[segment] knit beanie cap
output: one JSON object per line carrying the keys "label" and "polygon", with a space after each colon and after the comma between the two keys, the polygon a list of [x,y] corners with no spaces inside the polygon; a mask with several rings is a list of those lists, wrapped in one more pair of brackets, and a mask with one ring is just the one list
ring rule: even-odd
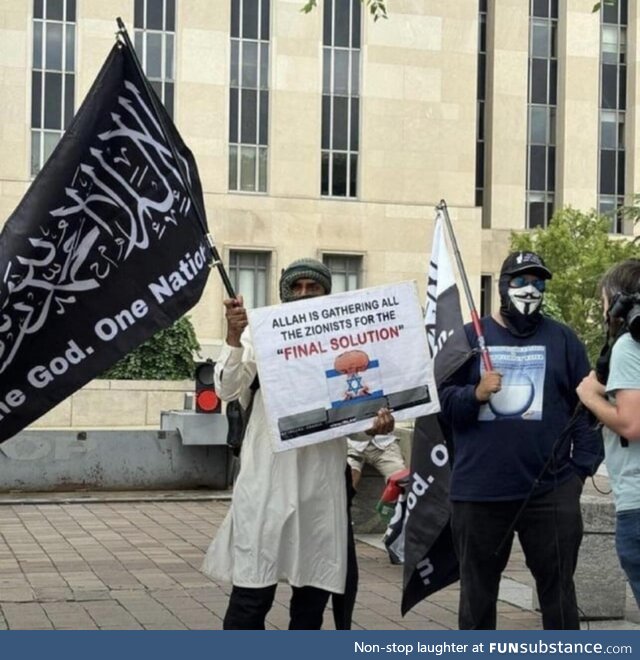
{"label": "knit beanie cap", "polygon": [[282,271],[279,284],[280,296],[282,302],[289,302],[294,299],[293,288],[294,283],[300,279],[310,279],[316,282],[322,286],[326,294],[330,294],[332,283],[330,270],[322,263],[314,259],[308,258],[302,258],[291,263],[287,268]]}

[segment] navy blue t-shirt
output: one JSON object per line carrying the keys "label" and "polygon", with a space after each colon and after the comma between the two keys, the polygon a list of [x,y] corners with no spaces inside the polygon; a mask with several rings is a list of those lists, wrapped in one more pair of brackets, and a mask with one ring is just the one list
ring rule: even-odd
{"label": "navy blue t-shirt", "polygon": [[[489,316],[482,320],[485,339],[495,370],[502,373],[502,390],[492,396],[489,403],[482,404],[475,399],[475,388],[479,381],[482,367],[479,355],[474,356],[440,387],[439,393],[443,416],[451,428],[454,442],[454,457],[450,491],[450,499],[464,501],[494,501],[520,499],[527,497],[560,436],[574,415],[578,401],[575,389],[590,368],[585,348],[572,329],[545,316],[534,334],[524,338],[516,337]],[[602,459],[603,451],[601,434],[584,410],[576,416],[569,435],[554,452],[556,458],[542,477],[536,491],[541,492],[567,480],[575,473],[583,478],[594,473]],[[473,347],[478,342],[470,324],[464,327],[470,343]]]}

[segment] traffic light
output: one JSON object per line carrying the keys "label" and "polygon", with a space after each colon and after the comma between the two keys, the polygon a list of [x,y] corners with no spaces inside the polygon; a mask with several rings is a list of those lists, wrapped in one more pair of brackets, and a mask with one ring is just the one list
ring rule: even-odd
{"label": "traffic light", "polygon": [[205,362],[196,363],[195,372],[195,410],[199,413],[220,413],[221,409],[221,402],[215,391],[214,382],[214,369],[215,363],[209,360]]}

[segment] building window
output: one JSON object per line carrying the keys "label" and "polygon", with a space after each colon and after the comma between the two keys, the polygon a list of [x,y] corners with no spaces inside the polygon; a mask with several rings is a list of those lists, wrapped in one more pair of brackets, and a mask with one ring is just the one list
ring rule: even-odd
{"label": "building window", "polygon": [[40,170],[53,151],[64,131],[68,126],[74,114],[75,76],[75,36],[76,4],[75,0],[35,0],[33,6],[33,37],[31,147],[31,173],[34,177]]}
{"label": "building window", "polygon": [[229,262],[229,276],[235,292],[243,296],[246,309],[266,306],[270,300],[268,294],[270,259],[270,253],[261,251],[249,251],[231,250]]}
{"label": "building window", "polygon": [[481,275],[480,300],[480,315],[481,317],[492,314],[492,290],[493,284],[491,275]]}
{"label": "building window", "polygon": [[173,118],[174,114],[174,102],[175,28],[175,0],[135,0],[134,13],[134,40],[135,48],[146,75],[156,93],[164,105],[169,115]]}
{"label": "building window", "polygon": [[529,68],[528,109],[528,141],[526,210],[527,226],[531,228],[547,226],[553,214],[555,186],[555,124],[557,100],[557,42],[558,0],[530,0]]}
{"label": "building window", "polygon": [[328,267],[332,274],[332,293],[336,293],[358,289],[362,286],[362,256],[352,255],[323,255],[323,263]]}
{"label": "building window", "polygon": [[270,0],[231,0],[231,58],[230,91],[229,156],[229,189],[233,191],[266,192],[267,184],[269,97],[268,77],[269,69],[269,48]]}
{"label": "building window", "polygon": [[[478,52],[477,109],[476,156],[476,172],[475,205],[483,207],[485,170],[485,112],[486,90],[486,42],[487,0],[479,0],[478,37]],[[485,224],[485,218],[483,213],[483,226],[490,226]]]}
{"label": "building window", "polygon": [[322,196],[357,197],[357,185],[360,111],[359,96],[361,32],[361,0],[323,0],[323,66],[321,184]]}
{"label": "building window", "polygon": [[614,5],[603,5],[601,13],[600,34],[600,90],[599,173],[598,212],[611,217],[611,233],[625,233],[622,214],[618,210],[624,205],[625,183],[625,122],[626,100],[626,48],[627,26],[627,0],[620,0]]}

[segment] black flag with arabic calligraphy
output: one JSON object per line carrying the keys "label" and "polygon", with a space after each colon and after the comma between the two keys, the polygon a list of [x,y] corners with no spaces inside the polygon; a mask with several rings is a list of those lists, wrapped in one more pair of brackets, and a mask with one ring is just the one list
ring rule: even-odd
{"label": "black flag with arabic calligraphy", "polygon": [[[198,222],[193,198],[204,216],[202,193],[195,162],[160,102],[149,95],[133,55],[123,43],[115,44],[72,123],[0,233],[0,442],[10,438],[157,332],[171,325],[199,300],[207,278],[210,253],[203,224]],[[160,125],[164,126],[183,166],[179,169]]]}

